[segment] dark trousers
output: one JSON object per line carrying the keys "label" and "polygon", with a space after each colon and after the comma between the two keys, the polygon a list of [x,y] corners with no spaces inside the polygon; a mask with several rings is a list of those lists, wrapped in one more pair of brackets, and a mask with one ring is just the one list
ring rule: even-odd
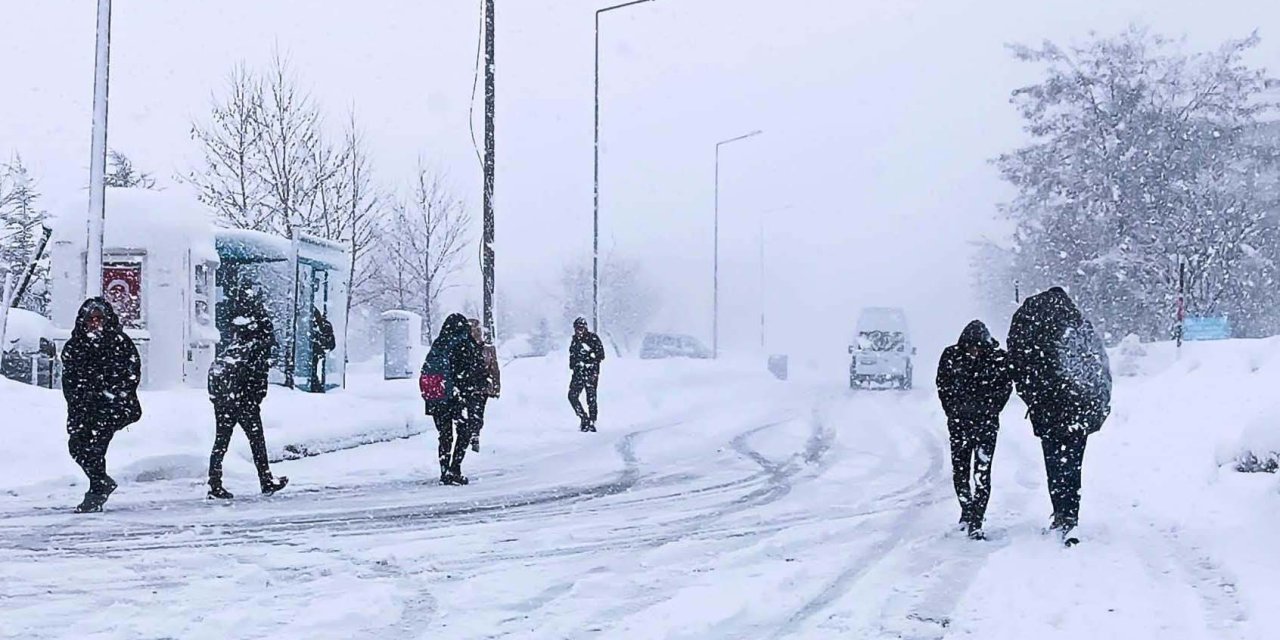
{"label": "dark trousers", "polygon": [[462,410],[454,410],[434,415],[433,419],[438,433],[438,453],[442,474],[447,472],[461,476],[461,465],[472,437],[471,422],[464,414]]}
{"label": "dark trousers", "polygon": [[311,391],[315,393],[326,393],[324,379],[325,375],[325,357],[322,352],[318,355],[313,355],[313,366],[309,382]]}
{"label": "dark trousers", "polygon": [[236,404],[215,404],[216,432],[209,465],[209,485],[215,487],[222,487],[223,462],[230,443],[235,426],[239,424],[247,437],[261,486],[265,488],[272,481],[259,404],[245,402]]}
{"label": "dark trousers", "polygon": [[[568,394],[569,401],[575,412],[584,424],[595,424],[598,414],[597,392],[599,376],[599,370],[578,370],[573,373]],[[586,410],[581,403],[580,396],[585,393],[587,405]]]}
{"label": "dark trousers", "polygon": [[1045,460],[1049,491],[1054,513],[1053,522],[1055,527],[1074,528],[1078,523],[1082,477],[1082,464],[1087,441],[1087,433],[1074,432],[1058,433],[1041,438],[1041,442]]}
{"label": "dark trousers", "polygon": [[948,421],[955,491],[962,510],[962,521],[979,528],[984,520],[991,492],[991,472],[999,425],[998,416],[981,416],[970,418],[956,418]]}
{"label": "dark trousers", "polygon": [[487,409],[488,396],[484,394],[476,394],[468,397],[466,401],[466,414],[465,419],[468,423],[468,431],[472,439],[478,437],[484,425],[486,407]]}
{"label": "dark trousers", "polygon": [[79,424],[69,426],[69,436],[68,447],[71,457],[82,469],[89,481],[89,493],[104,495],[116,484],[107,474],[105,456],[116,430],[111,427],[93,427]]}

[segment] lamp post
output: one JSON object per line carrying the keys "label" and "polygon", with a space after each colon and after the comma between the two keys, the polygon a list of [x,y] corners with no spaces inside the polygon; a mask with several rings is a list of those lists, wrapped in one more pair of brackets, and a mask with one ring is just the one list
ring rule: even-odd
{"label": "lamp post", "polygon": [[713,332],[713,358],[718,358],[719,352],[719,204],[719,166],[720,150],[722,146],[756,136],[764,132],[761,130],[755,130],[746,134],[717,142],[715,146],[714,204],[713,241]]}
{"label": "lamp post", "polygon": [[599,27],[601,14],[611,11],[649,2],[654,0],[633,0],[628,2],[599,9],[595,12],[594,96],[594,122],[593,221],[593,309],[592,326],[595,331],[599,332],[599,258],[600,232],[599,209],[600,195],[599,180],[600,169],[599,160],[600,109],[599,96],[599,70],[600,66],[599,43]]}
{"label": "lamp post", "polygon": [[85,282],[86,297],[96,297],[102,294],[103,230],[105,213],[105,180],[107,145],[108,94],[111,0],[98,0],[92,134],[90,172],[90,201],[87,219],[87,231]]}

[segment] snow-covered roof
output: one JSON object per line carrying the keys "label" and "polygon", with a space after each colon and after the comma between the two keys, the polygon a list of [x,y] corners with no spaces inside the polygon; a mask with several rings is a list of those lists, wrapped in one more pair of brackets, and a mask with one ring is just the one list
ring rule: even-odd
{"label": "snow-covered roof", "polygon": [[414,320],[421,321],[421,315],[409,311],[401,310],[388,310],[381,313],[381,318],[385,320],[390,319],[402,319],[412,321]]}
{"label": "snow-covered roof", "polygon": [[[216,262],[218,258],[214,243],[214,217],[211,211],[195,199],[177,192],[129,188],[107,188],[105,206],[104,249],[137,249],[172,248],[175,243],[189,245],[196,260]],[[85,245],[89,195],[86,190],[55,208],[50,225],[53,231],[53,240]]]}
{"label": "snow-covered roof", "polygon": [[23,352],[33,352],[39,348],[39,338],[44,337],[53,338],[53,330],[51,322],[39,314],[21,308],[11,308],[8,312],[5,330],[4,345],[0,350],[7,351],[16,348]]}

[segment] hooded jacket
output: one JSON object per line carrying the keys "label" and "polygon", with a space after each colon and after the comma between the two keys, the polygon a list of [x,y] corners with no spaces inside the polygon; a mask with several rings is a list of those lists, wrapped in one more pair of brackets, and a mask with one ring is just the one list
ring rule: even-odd
{"label": "hooded jacket", "polygon": [[1055,287],[1025,300],[1014,316],[1009,333],[1009,351],[1018,393],[1028,406],[1035,433],[1038,437],[1061,435],[1070,430],[1082,430],[1088,434],[1098,431],[1109,414],[1112,383],[1108,357],[1100,338],[1063,289]]}
{"label": "hooded jacket", "polygon": [[[123,331],[119,318],[109,303],[101,297],[87,299],[80,307],[72,334],[62,351],[62,390],[67,403],[68,430],[105,427],[118,430],[141,419],[141,408],[136,391],[141,379],[141,362],[135,344]],[[88,319],[94,312],[102,316],[102,328],[96,335],[88,331]]]}
{"label": "hooded jacket", "polygon": [[210,369],[208,380],[208,389],[211,400],[215,405],[260,404],[267,395],[271,355],[275,345],[274,327],[264,306],[247,303],[239,309],[239,313],[231,322],[231,327],[223,348]]}
{"label": "hooded jacket", "polygon": [[982,322],[974,320],[965,327],[957,343],[945,349],[939,363],[937,377],[937,388],[944,411],[949,419],[958,420],[966,419],[988,421],[997,419],[1011,395],[1013,389],[1012,374],[1007,355]]}
{"label": "hooded jacket", "polygon": [[443,354],[449,362],[449,369],[452,373],[454,386],[458,394],[463,395],[484,394],[487,386],[487,377],[482,354],[480,347],[472,337],[469,321],[461,314],[455,313],[448,316],[442,326],[440,333],[432,343],[429,358],[435,358],[439,354]]}

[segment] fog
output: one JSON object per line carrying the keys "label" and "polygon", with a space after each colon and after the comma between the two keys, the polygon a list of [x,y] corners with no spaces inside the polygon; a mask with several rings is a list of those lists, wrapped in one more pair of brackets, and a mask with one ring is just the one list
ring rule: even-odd
{"label": "fog", "polygon": [[[810,355],[843,353],[860,306],[905,306],[927,361],[977,313],[970,287],[971,242],[1005,233],[994,208],[1008,193],[987,161],[1026,139],[1007,97],[1036,71],[1016,63],[1004,48],[1008,42],[1067,41],[1140,23],[1203,48],[1260,29],[1256,63],[1280,61],[1280,5],[1257,0],[1037,2],[660,0],[604,15],[601,28],[601,212],[603,249],[640,260],[664,294],[664,307],[654,328],[711,336],[714,143],[759,128],[763,135],[722,147],[720,182],[722,343],[729,350],[755,349],[760,339],[760,310],[766,308],[768,350]],[[116,0],[113,20],[110,143],[171,189],[186,189],[172,179],[194,165],[197,150],[188,133],[234,64],[264,65],[278,47],[335,124],[353,106],[369,139],[381,183],[405,185],[419,158],[448,172],[478,213],[480,170],[468,127],[480,3],[461,0],[340,2]],[[497,0],[497,256],[499,288],[529,299],[553,293],[562,264],[590,256],[592,199],[592,22],[597,3],[580,0]],[[85,0],[5,1],[0,6],[0,158],[20,152],[40,181],[46,204],[87,184],[94,21],[93,3]],[[471,260],[454,301],[478,297],[478,260]],[[759,257],[761,228],[767,242],[762,291]]]}

